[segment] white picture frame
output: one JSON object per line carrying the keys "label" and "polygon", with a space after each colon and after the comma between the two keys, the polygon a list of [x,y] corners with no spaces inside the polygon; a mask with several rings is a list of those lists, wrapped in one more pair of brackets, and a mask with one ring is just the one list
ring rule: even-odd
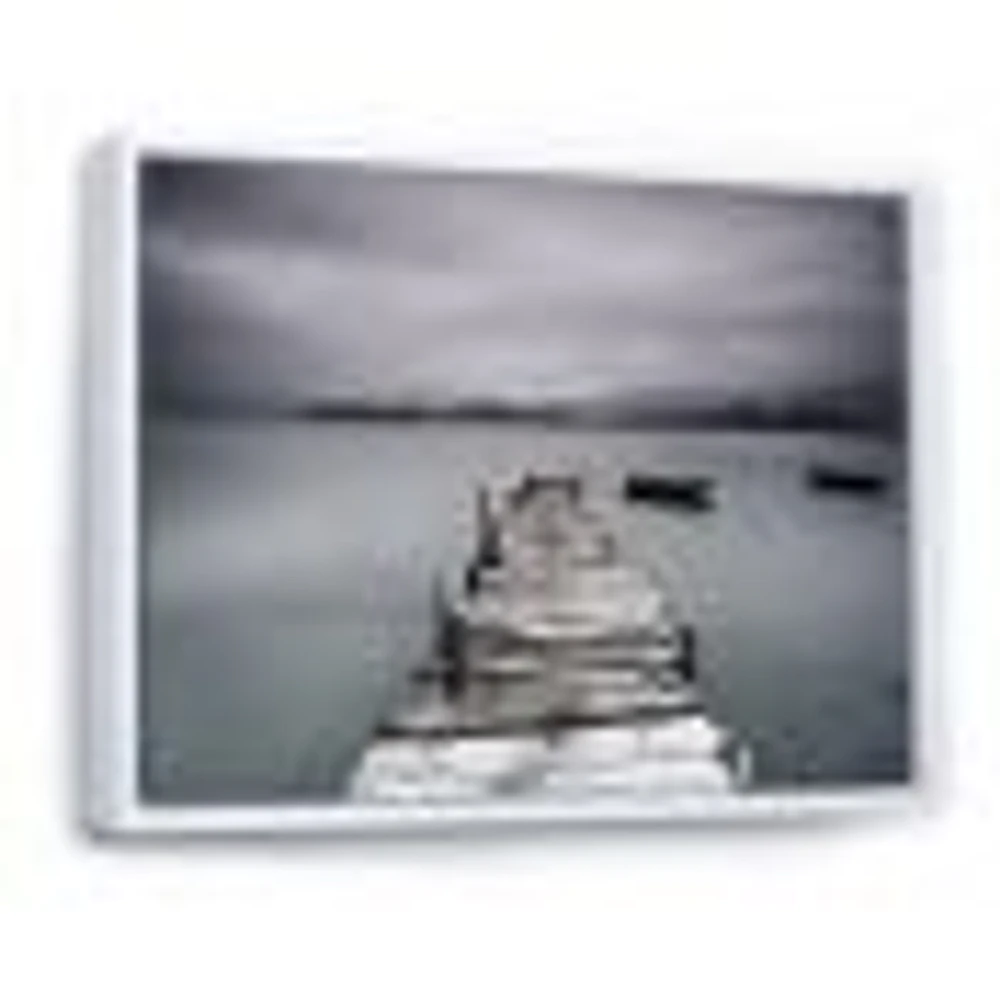
{"label": "white picture frame", "polygon": [[584,802],[499,801],[472,805],[362,805],[332,801],[328,804],[176,805],[144,803],[139,789],[139,659],[141,652],[138,564],[142,530],[139,493],[138,168],[145,155],[170,154],[241,159],[376,159],[409,164],[533,170],[549,169],[628,176],[621,163],[565,151],[510,148],[486,151],[440,151],[285,144],[139,135],[106,140],[86,155],[81,190],[83,213],[81,320],[84,364],[82,567],[80,593],[83,740],[80,799],[82,821],[94,834],[360,834],[451,829],[513,829],[606,824],[779,822],[916,808],[929,799],[943,754],[940,720],[928,709],[939,686],[935,673],[940,643],[937,610],[942,589],[939,527],[945,494],[942,477],[939,383],[935,373],[940,356],[937,298],[939,266],[938,213],[932,190],[922,181],[888,170],[864,178],[816,164],[666,162],[659,155],[633,165],[634,176],[668,181],[769,183],[791,188],[903,193],[909,202],[911,539],[911,779],[905,786],[842,791],[802,789],[780,794],[762,792],[732,799],[681,795],[657,800],[596,799]]}

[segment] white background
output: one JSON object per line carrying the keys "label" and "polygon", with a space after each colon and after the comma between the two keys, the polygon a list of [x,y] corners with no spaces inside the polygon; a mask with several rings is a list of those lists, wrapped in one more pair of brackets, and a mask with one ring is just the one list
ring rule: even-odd
{"label": "white background", "polygon": [[[194,996],[650,995],[743,996],[998,995],[994,926],[1000,911],[1000,699],[997,464],[1000,291],[1000,64],[987,4],[845,2],[541,3],[368,3],[34,2],[0,14],[0,234],[0,459],[0,561],[4,590],[0,611],[0,991],[6,996]],[[85,143],[128,122],[359,143],[370,149],[494,156],[549,148],[594,164],[738,164],[750,174],[808,161],[845,176],[902,169],[938,187],[941,268],[932,290],[924,437],[928,516],[923,523],[930,658],[924,676],[933,701],[938,790],[930,807],[902,817],[820,826],[403,842],[101,846],[75,835],[70,818],[69,609],[75,166]]]}

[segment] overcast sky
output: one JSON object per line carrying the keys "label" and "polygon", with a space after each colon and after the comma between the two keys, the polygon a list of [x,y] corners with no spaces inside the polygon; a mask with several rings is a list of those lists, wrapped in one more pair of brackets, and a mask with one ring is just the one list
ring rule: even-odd
{"label": "overcast sky", "polygon": [[879,197],[807,196],[744,190],[427,173],[320,164],[173,161],[148,162],[143,171],[142,318],[148,392],[160,403],[210,399],[288,402],[332,397],[449,400],[464,396],[530,401],[687,390],[775,393],[829,385],[898,383],[902,376],[904,220],[900,202]]}

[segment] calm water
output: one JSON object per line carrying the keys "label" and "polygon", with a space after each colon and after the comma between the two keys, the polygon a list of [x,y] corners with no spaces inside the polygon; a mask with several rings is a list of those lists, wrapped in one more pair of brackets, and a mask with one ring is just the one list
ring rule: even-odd
{"label": "calm water", "polygon": [[[149,426],[146,449],[147,533],[144,690],[144,782],[148,796],[171,801],[248,800],[326,794],[343,779],[372,725],[430,641],[429,588],[436,572],[458,570],[472,540],[473,484],[533,467],[581,470],[609,503],[626,470],[690,470],[718,477],[719,510],[701,517],[612,504],[627,553],[657,570],[698,632],[703,685],[717,718],[737,728],[754,746],[760,786],[898,781],[907,774],[907,569],[902,457],[897,449],[879,440],[811,435],[559,431],[483,425],[314,424],[162,420]],[[802,486],[803,467],[812,458],[858,462],[889,472],[895,484],[889,497],[870,499],[809,494]]]}

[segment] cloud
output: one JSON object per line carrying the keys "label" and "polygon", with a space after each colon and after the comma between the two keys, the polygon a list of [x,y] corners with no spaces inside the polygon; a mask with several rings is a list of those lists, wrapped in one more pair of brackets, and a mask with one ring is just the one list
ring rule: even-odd
{"label": "cloud", "polygon": [[900,204],[886,198],[791,195],[753,191],[404,172],[344,165],[160,162],[144,168],[142,241],[143,319],[148,383],[157,399],[238,398],[289,400],[367,393],[379,398],[487,395],[514,398],[612,394],[675,388],[786,390],[812,384],[900,379],[903,310],[902,219]]}

